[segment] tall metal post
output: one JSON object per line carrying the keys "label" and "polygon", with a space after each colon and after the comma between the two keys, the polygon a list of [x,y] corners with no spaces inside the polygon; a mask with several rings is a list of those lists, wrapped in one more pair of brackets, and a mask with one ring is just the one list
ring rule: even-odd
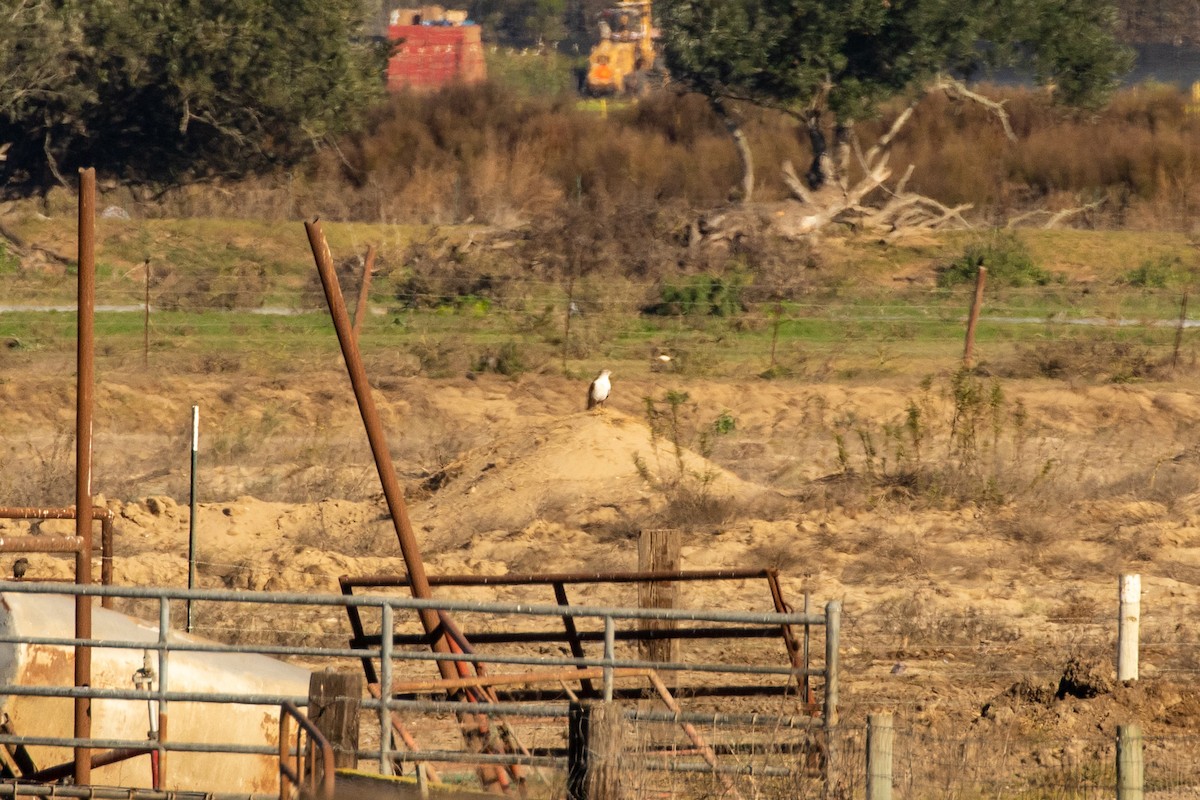
{"label": "tall metal post", "polygon": [[832,797],[840,766],[839,743],[836,738],[839,716],[838,710],[839,694],[839,648],[841,603],[837,601],[830,601],[826,604],[825,637],[825,659],[824,676],[825,682],[823,731],[826,754],[824,765],[824,783],[823,796],[827,798]]}
{"label": "tall metal post", "polygon": [[167,599],[163,598],[159,605],[158,670],[159,685],[157,703],[157,734],[158,756],[157,773],[158,787],[165,790],[168,777],[168,755],[165,746],[168,735],[168,702],[167,698],[168,686],[168,635],[171,626],[170,617],[170,605]]}
{"label": "tall metal post", "polygon": [[[92,489],[91,484],[94,368],[95,256],[95,170],[88,168],[80,170],[78,217],[78,269],[77,394],[76,427],[76,534],[83,543],[76,555],[76,582],[81,585],[91,584],[92,526]],[[92,599],[79,594],[75,602],[75,639],[90,640],[92,633]],[[77,688],[91,687],[91,648],[77,643],[74,648],[74,681]],[[77,696],[74,701],[74,737],[87,740],[91,735],[91,699]],[[91,785],[91,752],[88,747],[74,748],[74,781],[76,785]]]}
{"label": "tall metal post", "polygon": [[615,639],[615,624],[612,616],[605,616],[604,621],[604,659],[605,663],[603,669],[603,700],[610,703],[613,699],[614,681]]}
{"label": "tall metal post", "polygon": [[[195,405],[192,408],[192,439],[190,473],[190,505],[189,528],[188,571],[188,589],[192,590],[195,586],[196,564],[196,551],[197,539],[196,534],[197,512],[197,474],[199,407]],[[186,631],[191,634],[193,628],[192,601],[190,597],[186,600]]]}
{"label": "tall metal post", "polygon": [[381,775],[393,775],[393,766],[391,753],[392,733],[391,711],[387,704],[392,699],[393,669],[394,610],[391,605],[385,602],[381,609],[380,689],[380,704],[379,714],[380,736],[380,751],[379,770]]}

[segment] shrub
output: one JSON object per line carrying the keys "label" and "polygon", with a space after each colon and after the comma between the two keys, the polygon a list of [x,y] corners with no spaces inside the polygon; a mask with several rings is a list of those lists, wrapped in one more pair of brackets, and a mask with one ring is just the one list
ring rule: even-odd
{"label": "shrub", "polygon": [[10,251],[6,242],[0,239],[0,274],[7,274],[16,273],[20,267],[20,260]]}
{"label": "shrub", "polygon": [[1125,273],[1120,281],[1132,287],[1152,289],[1165,289],[1186,286],[1194,282],[1196,275],[1194,268],[1185,266],[1178,256],[1161,255],[1156,258],[1143,261],[1139,266]]}
{"label": "shrub", "polygon": [[705,274],[689,278],[681,283],[666,282],[660,290],[660,301],[645,308],[645,313],[668,316],[734,316],[745,310],[742,299],[744,280],[740,275],[722,277]]}
{"label": "shrub", "polygon": [[987,267],[989,284],[1011,287],[1042,286],[1051,283],[1054,279],[1051,273],[1037,265],[1022,241],[1012,232],[997,232],[988,241],[970,244],[960,257],[940,270],[937,279],[938,286],[946,288],[975,281],[980,267]]}

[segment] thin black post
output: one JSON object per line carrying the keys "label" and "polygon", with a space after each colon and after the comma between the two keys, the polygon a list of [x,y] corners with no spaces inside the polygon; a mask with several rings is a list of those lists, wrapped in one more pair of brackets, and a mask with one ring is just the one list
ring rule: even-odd
{"label": "thin black post", "polygon": [[[199,406],[192,406],[192,436],[191,459],[190,490],[189,539],[188,564],[188,590],[194,589],[195,585],[196,563],[196,535],[197,495],[196,490],[197,474],[198,434]],[[193,626],[192,602],[190,598],[186,601],[186,629],[188,633],[192,632]]]}
{"label": "thin black post", "polygon": [[1186,292],[1182,295],[1179,322],[1175,334],[1171,366],[1173,370],[1177,367],[1179,354],[1181,348],[1184,329],[1186,325],[1188,297]]}
{"label": "thin black post", "polygon": [[568,711],[568,759],[567,796],[568,800],[587,800],[588,756],[589,751],[588,735],[590,708],[582,703],[571,702]]}

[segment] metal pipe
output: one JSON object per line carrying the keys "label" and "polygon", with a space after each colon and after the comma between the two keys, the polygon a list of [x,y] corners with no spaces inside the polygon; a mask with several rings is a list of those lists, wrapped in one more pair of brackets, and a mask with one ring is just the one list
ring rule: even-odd
{"label": "metal pipe", "polygon": [[[0,506],[0,518],[9,519],[47,519],[72,520],[76,519],[75,508],[71,506],[63,507]],[[96,520],[105,520],[112,522],[115,516],[111,509],[95,505],[92,509],[91,519]]]}
{"label": "metal pipe", "polygon": [[279,592],[259,593],[221,589],[198,589],[189,591],[183,588],[54,584],[0,581],[0,593],[11,591],[17,593],[75,595],[79,596],[185,600],[189,597],[214,602],[252,602],[267,605],[302,605],[332,607],[377,607],[386,604],[398,609],[424,609],[507,615],[559,617],[563,616],[626,619],[667,619],[755,624],[766,626],[786,624],[826,624],[826,615],[819,614],[750,612],[701,609],[651,609],[578,605],[567,607],[555,605],[485,602],[449,599],[387,597],[375,595],[351,596]]}
{"label": "metal pipe", "polygon": [[[455,680],[400,681],[393,683],[392,694],[437,692],[470,687],[489,687],[515,685],[530,685],[539,683],[602,677],[605,668],[584,668],[576,669],[566,668],[560,670],[511,674],[466,677]],[[614,678],[646,677],[653,671],[647,668],[614,668]]]}
{"label": "metal pipe", "polygon": [[[188,570],[188,590],[195,589],[196,563],[196,549],[197,539],[196,534],[197,512],[197,471],[199,420],[199,405],[192,405],[192,436],[190,470],[189,525]],[[186,600],[186,632],[191,633],[193,629],[192,599]]]}
{"label": "metal pipe", "polygon": [[[391,722],[392,730],[411,751],[416,751],[420,749],[416,741],[399,716],[393,712],[391,716]],[[368,693],[377,700],[380,698],[380,688],[378,683],[371,683],[367,685]],[[427,776],[430,781],[441,782],[441,776],[431,767],[427,767]]]}
{"label": "metal pipe", "polygon": [[66,785],[25,784],[19,783],[0,783],[0,797],[24,797],[77,798],[84,800],[278,800],[278,796],[269,794],[204,793],[109,787],[85,787]]}
{"label": "metal pipe", "polygon": [[[690,722],[681,722],[681,727],[685,734],[700,752],[705,761],[712,771],[717,771],[717,762],[715,753],[695,728]],[[678,716],[681,712],[681,708],[670,691],[656,674],[651,674],[649,679],[662,700],[669,710]],[[723,784],[726,790],[734,797],[740,799],[740,794],[732,782],[725,778]]]}
{"label": "metal pipe", "polygon": [[[616,637],[620,641],[648,641],[726,638],[731,639],[764,638],[779,638],[779,627],[768,628],[758,627],[687,627],[670,629],[641,629],[621,631]],[[553,630],[502,632],[477,632],[471,634],[471,641],[477,644],[498,644],[568,642],[570,638],[569,632]],[[425,635],[402,635],[396,637],[395,643],[408,645],[423,644],[428,640]],[[577,631],[575,635],[580,641],[589,642],[603,641],[603,634],[598,631]],[[368,645],[377,643],[379,636],[366,635],[359,639],[352,640],[355,645]]]}
{"label": "metal pipe", "polygon": [[[121,748],[93,754],[91,760],[91,768],[97,768],[121,762],[154,752],[151,748]],[[52,783],[72,775],[74,767],[73,761],[45,768],[29,775],[21,776],[26,780],[38,783]]]}
{"label": "metal pipe", "polygon": [[[383,634],[380,656],[381,687],[389,687],[393,684],[392,673],[392,648],[393,614],[391,606],[385,604],[382,608],[381,630]],[[381,775],[392,775],[391,752],[391,713],[388,702],[390,698],[387,694],[381,693],[379,712],[380,738],[379,767]]]}
{"label": "metal pipe", "polygon": [[[113,581],[113,554],[114,532],[113,513],[108,509],[99,509],[93,508],[93,515],[102,510],[104,514],[101,518],[101,584],[107,586],[111,586]],[[101,607],[108,609],[112,609],[112,597],[103,597],[101,601]]]}
{"label": "metal pipe", "polygon": [[[414,534],[366,373],[352,329],[327,242],[318,221],[305,222],[305,227],[366,432],[409,577],[411,592],[416,598],[431,598],[431,592],[418,543]],[[426,633],[432,636],[439,628],[438,615],[431,609],[418,609],[418,615]],[[455,672],[453,664],[438,662],[443,678],[453,678]],[[450,648],[440,634],[432,644],[435,652],[446,652]]]}
{"label": "metal pipe", "polygon": [[[114,522],[115,515],[110,508],[92,506],[92,520],[101,520],[101,583],[106,586],[111,586],[113,581]],[[0,507],[0,518],[9,519],[76,519],[76,511],[74,507]],[[73,552],[66,550],[33,549],[25,551],[0,545],[0,552]],[[103,597],[101,603],[104,608],[112,608],[112,597]],[[40,541],[50,537],[37,537]]]}
{"label": "metal pipe", "polygon": [[158,705],[158,722],[157,743],[158,749],[157,780],[160,787],[166,784],[168,759],[166,746],[168,725],[168,654],[170,622],[170,607],[167,599],[163,598],[159,603],[158,672],[159,685],[157,701]]}
{"label": "metal pipe", "polygon": [[[95,286],[95,169],[80,169],[78,216],[78,262],[77,381],[76,428],[76,535],[86,543],[76,554],[76,581],[83,586],[91,583],[92,436],[93,414]],[[74,729],[76,738],[89,738],[91,731],[91,704],[87,697],[79,697],[74,702]],[[85,596],[76,596],[75,627],[77,639],[90,639],[92,600]],[[91,650],[81,645],[74,652],[74,674],[76,687],[90,686],[91,681]],[[74,784],[89,785],[91,781],[91,753],[87,747],[75,748]]]}
{"label": "metal pipe", "polygon": [[[295,784],[304,796],[316,797],[320,800],[333,800],[336,770],[333,748],[318,728],[291,702],[281,703],[279,730],[279,753],[281,780],[281,800],[292,796],[286,791],[289,781]],[[316,777],[309,771],[309,783],[307,787],[301,785],[305,776],[301,770],[289,768],[287,762],[290,756],[288,726],[289,717],[297,722],[296,757],[298,766],[303,764],[303,755],[300,745],[301,734],[307,734],[310,748],[320,751],[321,761],[321,785],[319,793],[314,791],[313,779]]]}
{"label": "metal pipe", "polygon": [[838,725],[839,667],[839,647],[841,602],[837,601],[829,601],[826,606],[826,619],[825,686],[825,725],[828,730]]}
{"label": "metal pipe", "polygon": [[605,626],[604,635],[604,662],[602,682],[603,688],[603,700],[611,703],[613,694],[614,667],[615,655],[614,649],[615,641],[615,624],[612,616],[605,616],[604,621]]}
{"label": "metal pipe", "polygon": [[[563,616],[562,620],[572,655],[576,658],[585,658],[585,653],[573,618],[569,616]],[[553,585],[556,601],[563,607],[570,605],[566,592],[564,583],[554,581]],[[584,692],[589,696],[595,697],[595,690],[590,680],[582,679],[581,685]]]}
{"label": "metal pipe", "polygon": [[0,537],[0,552],[29,553],[33,552],[48,553],[80,553],[83,548],[84,540],[77,536],[16,536],[12,537]]}
{"label": "metal pipe", "polygon": [[[770,577],[770,569],[737,569],[675,571],[667,570],[600,572],[595,571],[533,574],[515,573],[500,575],[427,575],[426,580],[430,586],[469,586],[492,585],[496,586],[568,584],[583,583],[639,583],[659,581],[706,581],[739,580]],[[410,585],[408,576],[378,573],[361,576],[342,576],[338,579],[342,587],[402,587]]]}

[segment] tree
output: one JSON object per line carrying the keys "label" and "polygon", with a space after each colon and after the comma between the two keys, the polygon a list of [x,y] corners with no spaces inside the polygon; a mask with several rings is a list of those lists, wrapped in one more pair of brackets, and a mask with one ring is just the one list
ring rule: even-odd
{"label": "tree", "polygon": [[[914,100],[923,92],[940,87],[984,102],[960,81],[992,66],[1026,67],[1038,82],[1055,85],[1057,98],[1072,104],[1098,103],[1115,87],[1117,77],[1129,67],[1129,53],[1113,40],[1114,10],[1105,1],[1077,0],[659,0],[665,60],[673,79],[706,97],[734,136],[743,165],[742,197],[749,200],[753,190],[753,163],[737,117],[727,101],[742,101],[791,114],[805,128],[814,157],[802,183],[791,178],[798,195],[821,189],[831,177],[844,183],[855,138],[854,124],[877,113],[882,102],[905,94]],[[886,172],[883,162],[861,159],[861,168],[878,186]],[[872,155],[879,157],[897,131],[895,125]],[[831,137],[838,160],[829,159]]]}
{"label": "tree", "polygon": [[147,0],[0,0],[4,24],[0,29],[0,141],[12,142],[7,161],[0,165],[0,177],[9,188],[37,188],[79,166],[94,165],[102,175],[130,182],[171,182],[220,175],[238,175],[290,161],[337,133],[354,128],[382,91],[384,50],[363,37],[364,5],[358,0],[239,0],[219,3]]}

